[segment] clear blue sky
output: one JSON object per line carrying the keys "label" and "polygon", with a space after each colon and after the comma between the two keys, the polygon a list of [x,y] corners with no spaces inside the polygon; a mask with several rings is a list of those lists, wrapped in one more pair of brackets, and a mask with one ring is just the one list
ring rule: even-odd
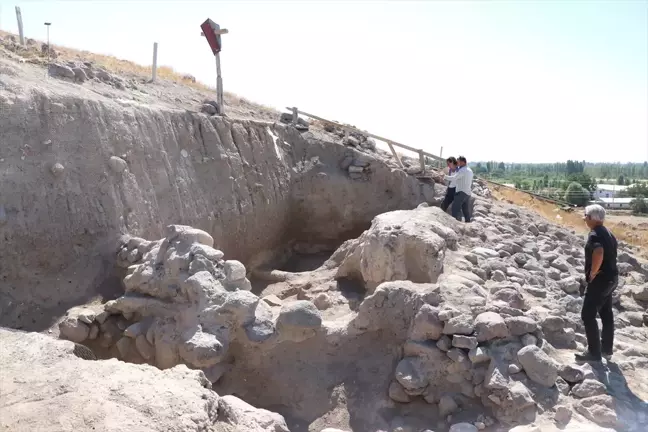
{"label": "clear blue sky", "polygon": [[323,117],[351,123],[380,135],[437,153],[444,145],[444,155],[464,153],[469,159],[537,162],[576,159],[607,161],[648,160],[648,1],[550,1],[421,1],[417,2],[341,1],[16,1],[0,0],[0,29],[17,31],[14,6],[21,5],[27,37],[45,39],[44,21],[52,21],[52,43],[113,55],[150,65],[153,41],[160,42],[160,62],[192,75],[209,84],[215,82],[214,62],[206,42],[200,36],[200,25],[208,16],[231,31],[223,37],[223,73],[225,90],[273,107],[295,106]]}

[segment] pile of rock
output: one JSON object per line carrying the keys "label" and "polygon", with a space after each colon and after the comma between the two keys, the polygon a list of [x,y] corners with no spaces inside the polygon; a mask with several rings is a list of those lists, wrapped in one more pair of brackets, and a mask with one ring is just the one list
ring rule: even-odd
{"label": "pile of rock", "polygon": [[103,68],[94,66],[91,62],[79,62],[69,61],[67,62],[57,62],[51,63],[48,67],[48,72],[50,76],[63,79],[67,79],[80,84],[90,80],[96,80],[110,85],[120,90],[128,88],[133,89],[137,89],[136,83],[132,80],[126,80],[116,75],[110,73]]}
{"label": "pile of rock", "polygon": [[273,306],[250,292],[251,285],[244,266],[236,260],[223,260],[224,253],[213,248],[213,238],[206,232],[185,226],[173,225],[168,227],[167,238],[151,242],[140,238],[125,239],[117,256],[119,265],[128,268],[128,273],[124,280],[125,294],[117,299],[95,307],[89,306],[70,310],[59,326],[61,337],[79,343],[83,342],[96,351],[134,363],[148,363],[165,370],[181,363],[204,371],[211,382],[216,381],[228,368],[228,348],[234,340],[241,344],[272,346],[283,341],[302,341],[311,337],[320,329],[322,322],[319,311],[312,302],[300,300]]}
{"label": "pile of rock", "polygon": [[[475,207],[475,224],[458,224],[438,208],[423,207],[409,211],[396,211],[377,216],[369,229],[357,239],[345,243],[330,260],[338,263],[337,276],[361,281],[370,295],[361,303],[355,324],[362,332],[388,328],[396,335],[408,327],[408,337],[388,392],[392,400],[405,404],[419,397],[436,406],[441,416],[450,416],[463,407],[481,404],[485,416],[492,415],[496,420],[509,425],[532,423],[538,414],[555,411],[555,420],[559,425],[568,422],[573,409],[584,417],[603,426],[614,427],[618,423],[613,399],[589,367],[559,363],[552,354],[556,348],[583,349],[586,342],[580,316],[582,300],[578,295],[584,261],[583,240],[561,228],[536,221],[516,208],[497,208],[478,198]],[[619,301],[633,311],[640,307],[641,287],[619,288]],[[626,270],[626,281],[643,281],[648,267],[637,260],[621,258],[631,263]],[[639,311],[618,313],[616,321],[625,320],[627,326],[643,326],[643,315]],[[489,423],[475,417],[473,426],[481,428]],[[443,267],[452,255],[453,268]],[[463,251],[472,243],[476,247]]]}

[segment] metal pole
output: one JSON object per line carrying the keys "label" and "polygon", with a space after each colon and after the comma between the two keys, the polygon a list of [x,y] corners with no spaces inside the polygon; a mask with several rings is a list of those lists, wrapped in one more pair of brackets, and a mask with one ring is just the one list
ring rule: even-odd
{"label": "metal pole", "polygon": [[15,8],[18,26],[20,43],[21,45],[25,45],[22,17],[20,7],[16,6]]}
{"label": "metal pole", "polygon": [[215,53],[215,57],[217,76],[217,100],[219,107],[219,114],[223,115],[224,111],[223,92],[223,86],[221,72],[220,58],[219,53]]}
{"label": "metal pole", "polygon": [[152,74],[152,78],[151,82],[155,82],[157,77],[157,59],[158,43],[154,41],[153,51],[153,55]]}

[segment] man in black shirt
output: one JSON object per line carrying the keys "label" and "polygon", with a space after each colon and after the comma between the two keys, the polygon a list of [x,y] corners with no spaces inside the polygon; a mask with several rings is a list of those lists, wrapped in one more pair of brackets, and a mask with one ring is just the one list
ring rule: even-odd
{"label": "man in black shirt", "polygon": [[[615,237],[603,224],[605,217],[605,209],[599,205],[586,206],[584,219],[590,231],[585,248],[585,277],[587,285],[581,316],[585,327],[588,346],[587,352],[576,355],[576,359],[582,361],[600,361],[603,355],[607,358],[612,355],[614,332],[614,321],[612,307],[612,294],[618,284],[617,255],[617,241]],[[602,331],[600,335],[596,319],[598,313],[602,322]]]}

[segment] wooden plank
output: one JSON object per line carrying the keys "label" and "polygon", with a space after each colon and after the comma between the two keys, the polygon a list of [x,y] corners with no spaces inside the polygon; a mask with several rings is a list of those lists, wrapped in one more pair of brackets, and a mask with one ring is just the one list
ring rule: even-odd
{"label": "wooden plank", "polygon": [[396,152],[391,142],[389,141],[387,141],[387,143],[390,149],[393,156],[396,160],[401,168],[405,168],[400,158]]}
{"label": "wooden plank", "polygon": [[[391,144],[410,151],[417,153],[422,150],[376,135],[350,126],[343,125],[339,123],[325,119],[321,117],[305,112],[300,110],[299,113],[312,118],[328,123],[335,125],[340,128],[348,131],[352,131],[357,132],[384,142],[390,142]],[[444,161],[444,159],[440,157],[430,153],[423,151],[423,154],[435,160],[440,161]],[[285,108],[288,110],[292,110],[292,108]]]}

